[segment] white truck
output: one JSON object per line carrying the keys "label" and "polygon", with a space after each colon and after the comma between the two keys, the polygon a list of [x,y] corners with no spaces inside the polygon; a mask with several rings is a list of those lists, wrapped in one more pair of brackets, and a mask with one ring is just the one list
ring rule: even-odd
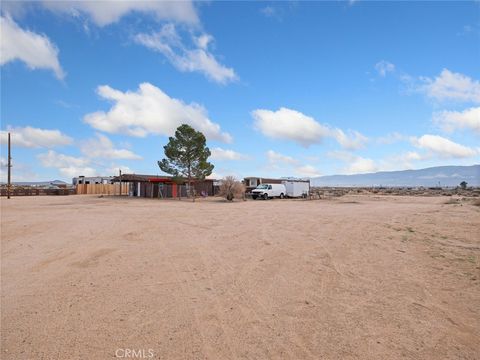
{"label": "white truck", "polygon": [[276,197],[278,197],[282,199],[286,196],[287,193],[286,188],[284,184],[272,184],[264,183],[266,184],[261,184],[257,186],[258,187],[253,190],[252,191],[252,197],[254,200],[258,198],[266,199]]}

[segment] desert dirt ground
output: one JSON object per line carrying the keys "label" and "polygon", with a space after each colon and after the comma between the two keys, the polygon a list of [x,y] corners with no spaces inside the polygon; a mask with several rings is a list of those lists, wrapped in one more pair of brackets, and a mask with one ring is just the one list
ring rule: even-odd
{"label": "desert dirt ground", "polygon": [[135,199],[79,195],[59,197],[27,197],[1,200],[1,359],[109,359],[133,354],[125,349],[134,350],[145,358],[176,359],[479,359],[480,353],[480,208],[469,203],[445,204],[447,197],[386,197],[369,195],[347,196],[333,200],[282,200],[225,202],[219,199],[190,201]]}

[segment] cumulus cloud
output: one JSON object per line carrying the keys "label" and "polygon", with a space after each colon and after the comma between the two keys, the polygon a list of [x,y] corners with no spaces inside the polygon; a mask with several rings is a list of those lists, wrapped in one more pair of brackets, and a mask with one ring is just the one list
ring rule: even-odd
{"label": "cumulus cloud", "polygon": [[428,97],[438,101],[446,101],[469,102],[480,103],[480,82],[460,73],[453,72],[447,69],[443,69],[441,73],[433,79],[426,77],[422,77],[421,80],[423,84],[419,86],[419,90],[425,93]]}
{"label": "cumulus cloud", "polygon": [[[94,176],[118,174],[120,169],[121,169],[123,173],[129,173],[134,172],[128,166],[116,164],[114,162],[108,163],[99,162],[99,158],[95,158],[95,161],[90,155],[81,157],[67,155],[50,150],[48,152],[37,155],[38,160],[43,167],[56,169],[61,176],[67,178],[71,178],[81,176]],[[102,153],[100,156],[104,159],[109,157]],[[123,159],[124,154],[121,155]]]}
{"label": "cumulus cloud", "polygon": [[427,160],[431,159],[435,156],[430,152],[407,151],[402,153],[387,157],[387,158],[380,161],[382,171],[389,171],[401,169],[413,169],[414,167],[413,163],[415,162]]}
{"label": "cumulus cloud", "polygon": [[477,150],[461,145],[443,137],[436,135],[425,134],[419,138],[412,138],[412,144],[417,147],[424,150],[443,158],[462,158],[473,157],[479,153]]}
{"label": "cumulus cloud", "polygon": [[214,160],[243,160],[247,158],[247,156],[245,155],[229,149],[223,149],[219,147],[218,147],[211,149],[211,159]]}
{"label": "cumulus cloud", "polygon": [[384,77],[386,76],[388,72],[392,72],[395,71],[395,65],[387,61],[383,60],[381,60],[374,65],[375,69],[378,73],[380,76]]}
{"label": "cumulus cloud", "polygon": [[459,129],[464,130],[472,130],[479,134],[480,134],[480,107],[473,107],[460,112],[456,111],[446,111],[438,112],[434,114],[433,119],[434,123],[438,124],[444,131],[451,132]]}
{"label": "cumulus cloud", "polygon": [[409,140],[409,137],[404,135],[397,132],[393,132],[384,136],[377,138],[377,142],[380,144],[386,144],[386,145],[408,140]]}
{"label": "cumulus cloud", "polygon": [[132,173],[133,173],[132,169],[130,167],[123,165],[113,165],[110,167],[106,168],[104,174],[119,174],[120,169],[121,170],[123,174]]}
{"label": "cumulus cloud", "polygon": [[196,103],[186,104],[181,100],[170,97],[160,89],[149,83],[142,83],[136,92],[127,91],[123,92],[106,85],[98,87],[97,92],[101,97],[114,103],[109,112],[99,111],[85,115],[84,121],[96,129],[110,133],[121,133],[138,137],[144,137],[149,134],[166,135],[173,135],[177,127],[184,123],[188,124],[205,134],[208,139],[232,142],[232,137],[227,133],[221,132],[220,126],[209,119],[205,108]]}
{"label": "cumulus cloud", "polygon": [[24,62],[29,69],[47,69],[53,71],[58,79],[63,79],[65,74],[59,63],[58,56],[58,48],[52,43],[48,37],[42,34],[38,34],[31,31],[22,29],[9,17],[0,16],[1,39],[0,44],[0,66],[16,60]]}
{"label": "cumulus cloud", "polygon": [[348,131],[348,136],[344,131],[340,129],[336,128],[337,129],[331,129],[330,132],[331,136],[336,139],[339,144],[344,148],[348,150],[357,150],[363,148],[369,139],[357,131],[351,131],[353,130]]}
{"label": "cumulus cloud", "polygon": [[253,110],[252,115],[255,121],[255,127],[265,135],[272,138],[292,140],[304,146],[308,146],[312,144],[320,142],[329,135],[329,128],[319,123],[312,118],[297,111],[282,107],[277,111],[273,111],[262,109]]}
{"label": "cumulus cloud", "polygon": [[42,153],[37,156],[43,166],[51,168],[56,168],[62,176],[71,178],[82,175],[85,176],[94,176],[98,175],[97,171],[89,165],[90,161],[87,159],[79,157],[75,157],[59,153],[52,150],[50,150],[46,153]]}
{"label": "cumulus cloud", "polygon": [[413,151],[409,151],[404,154],[403,154],[402,158],[406,161],[410,162],[411,161],[416,161],[423,160],[427,158],[425,155],[422,155],[417,152]]}
{"label": "cumulus cloud", "polygon": [[143,158],[138,155],[127,149],[116,149],[114,145],[110,139],[106,135],[96,133],[95,138],[93,138],[85,141],[81,146],[81,150],[84,155],[91,158],[116,159],[121,159],[138,160]]}
{"label": "cumulus cloud", "polygon": [[167,24],[162,27],[160,31],[149,34],[137,34],[134,38],[135,42],[164,55],[174,67],[183,72],[201,72],[210,80],[223,84],[237,80],[238,78],[234,70],[219,63],[215,57],[208,49],[209,43],[213,42],[213,36],[206,34],[202,34],[197,37],[193,37],[194,46],[189,47],[184,42],[178,33],[174,24]]}
{"label": "cumulus cloud", "polygon": [[269,168],[278,170],[287,171],[294,174],[294,176],[303,177],[311,177],[320,176],[320,172],[313,166],[308,164],[302,164],[296,159],[290,156],[279,153],[269,149],[266,153]]}
{"label": "cumulus cloud", "polygon": [[342,170],[343,173],[348,174],[353,174],[366,173],[378,171],[378,167],[373,159],[363,157],[353,154],[349,152],[341,151],[328,152],[328,156],[342,161],[346,163],[346,166]]}
{"label": "cumulus cloud", "polygon": [[80,14],[85,14],[91,18],[95,24],[102,27],[117,22],[124,16],[134,12],[153,15],[159,20],[170,20],[190,25],[196,25],[199,21],[195,7],[192,1],[153,1],[123,0],[121,1],[43,1],[41,4],[48,9],[55,12],[64,13],[76,17],[80,16]]}
{"label": "cumulus cloud", "polygon": [[289,156],[278,153],[272,150],[268,150],[266,154],[267,155],[267,159],[270,164],[284,163],[285,164],[295,165],[299,162],[293,158]]}
{"label": "cumulus cloud", "polygon": [[337,140],[341,146],[347,149],[357,149],[363,147],[368,138],[356,131],[349,131],[348,135],[341,129],[329,127],[318,122],[313,118],[295,110],[282,107],[276,111],[261,109],[254,110],[251,114],[254,119],[254,126],[265,135],[272,138],[292,140],[306,147],[316,143],[321,143],[326,137],[331,137]]}
{"label": "cumulus cloud", "polygon": [[301,177],[317,177],[322,175],[320,171],[313,166],[311,165],[302,165],[304,166],[300,166],[295,169],[296,174]]}
{"label": "cumulus cloud", "polygon": [[368,158],[358,157],[356,159],[352,161],[348,167],[346,168],[346,172],[351,174],[366,173],[374,172],[378,170],[376,165],[375,164],[374,160]]}
{"label": "cumulus cloud", "polygon": [[0,135],[1,143],[7,143],[8,133],[9,131],[11,134],[11,138],[12,146],[15,146],[31,148],[52,148],[58,146],[68,145],[73,143],[73,139],[58,130],[54,130],[35,128],[29,126],[25,127],[9,127],[5,130],[0,131]]}
{"label": "cumulus cloud", "polygon": [[[32,181],[38,178],[38,174],[33,171],[30,165],[12,160],[12,165],[14,169],[11,174],[11,181],[14,182]],[[8,163],[6,158],[0,156],[0,182],[4,183],[8,181]]]}

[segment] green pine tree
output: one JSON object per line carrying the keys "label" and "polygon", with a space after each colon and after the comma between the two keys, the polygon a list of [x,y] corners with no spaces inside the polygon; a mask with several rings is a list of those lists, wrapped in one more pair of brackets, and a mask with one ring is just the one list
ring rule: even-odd
{"label": "green pine tree", "polygon": [[213,172],[214,165],[206,161],[211,154],[209,149],[206,145],[206,138],[201,132],[197,131],[187,124],[183,124],[177,128],[174,137],[169,137],[169,143],[164,146],[165,158],[158,162],[160,169],[164,172],[172,175],[177,178],[178,177],[187,178],[191,195],[194,201],[194,196],[192,184],[193,179],[202,180]]}

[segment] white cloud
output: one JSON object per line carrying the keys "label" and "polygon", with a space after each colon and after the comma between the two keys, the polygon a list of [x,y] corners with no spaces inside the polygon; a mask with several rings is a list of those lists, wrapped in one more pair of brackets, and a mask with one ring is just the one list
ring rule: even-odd
{"label": "white cloud", "polygon": [[296,174],[297,174],[301,177],[316,177],[321,176],[321,174],[314,166],[310,165],[302,165],[304,166],[300,166],[295,169]]}
{"label": "white cloud", "polygon": [[279,170],[292,173],[296,176],[305,177],[311,177],[320,176],[320,173],[314,166],[306,164],[307,165],[302,165],[298,160],[290,156],[279,153],[269,149],[266,153],[269,169]]}
{"label": "white cloud", "polygon": [[234,70],[223,65],[218,62],[215,57],[208,49],[208,45],[213,39],[212,35],[203,34],[198,37],[193,37],[193,41],[196,46],[190,48],[185,45],[181,37],[177,32],[174,24],[167,24],[162,27],[160,31],[150,34],[137,34],[133,39],[138,43],[164,55],[177,69],[183,72],[201,72],[211,80],[223,84],[239,79]]}
{"label": "white cloud", "polygon": [[88,165],[89,161],[88,159],[66,155],[64,154],[58,153],[50,149],[47,153],[43,153],[38,155],[38,159],[39,158],[43,166],[48,167],[64,167],[72,165],[75,166],[84,166]]}
{"label": "white cloud", "polygon": [[127,166],[121,165],[113,165],[110,167],[105,169],[104,175],[105,174],[112,174],[116,175],[119,174],[119,170],[121,170],[123,174],[133,173],[132,169]]}
{"label": "white cloud", "polygon": [[357,131],[349,131],[348,135],[340,129],[336,128],[330,130],[331,134],[343,148],[350,150],[357,150],[363,148],[369,139]]}
{"label": "white cloud", "polygon": [[114,89],[107,85],[98,87],[97,92],[101,97],[114,103],[108,112],[100,111],[88,114],[84,117],[84,121],[96,129],[110,133],[120,133],[144,138],[147,134],[172,135],[178,126],[184,123],[188,124],[205,134],[208,139],[218,140],[231,143],[232,139],[228,133],[221,132],[220,126],[209,119],[205,108],[196,103],[186,104],[181,100],[170,97],[160,89],[149,83],[141,83],[137,92],[128,91],[124,92]]}
{"label": "white cloud", "polygon": [[[29,164],[20,163],[15,161],[15,159],[12,159],[12,165],[11,180],[12,182],[29,181],[33,181],[38,178],[38,175],[34,172]],[[8,163],[6,158],[0,156],[0,182],[4,183],[8,181]]]}
{"label": "white cloud", "polygon": [[366,173],[378,171],[378,167],[374,160],[356,155],[348,152],[342,151],[334,151],[328,153],[328,156],[342,161],[348,164],[343,168],[342,172],[346,174],[351,174]]}
{"label": "white cloud", "polygon": [[255,121],[255,127],[268,137],[280,139],[288,139],[296,142],[304,146],[308,146],[312,144],[321,142],[326,137],[330,134],[329,128],[319,123],[312,118],[297,111],[282,107],[277,111],[273,111],[261,109],[253,110],[252,115]]}
{"label": "white cloud", "polygon": [[331,137],[337,140],[341,146],[347,149],[357,149],[363,147],[365,143],[368,139],[357,131],[349,131],[348,135],[340,129],[327,126],[318,122],[313,118],[295,110],[282,107],[276,111],[261,109],[254,110],[251,114],[254,119],[254,126],[265,135],[272,138],[281,139],[286,139],[294,141],[305,147],[317,143],[321,143],[326,137]]}
{"label": "white cloud", "polygon": [[380,144],[391,144],[402,141],[409,140],[409,137],[401,134],[397,132],[393,132],[384,136],[377,138],[377,142]]}
{"label": "white cloud", "polygon": [[417,152],[411,151],[409,151],[403,155],[403,159],[406,161],[417,161],[426,159],[425,155],[422,155]]}
{"label": "white cloud", "polygon": [[280,163],[294,165],[298,164],[298,161],[291,157],[276,152],[272,150],[268,150],[266,154],[268,162],[273,165]]}
{"label": "white cloud", "polygon": [[63,154],[58,153],[50,149],[47,153],[42,153],[37,156],[41,164],[45,167],[56,168],[62,176],[71,178],[82,175],[85,176],[94,176],[98,175],[98,171],[89,166],[90,160],[83,158],[70,156]]}
{"label": "white cloud", "polygon": [[358,157],[356,159],[352,161],[348,167],[346,168],[346,172],[350,174],[367,173],[374,172],[378,170],[377,166],[375,164],[374,160],[368,158]]}
{"label": "white cloud", "polygon": [[285,9],[285,7],[279,6],[281,4],[277,3],[275,7],[273,6],[267,6],[265,7],[260,9],[260,13],[266,17],[272,19],[274,19],[281,22],[286,14]]}
{"label": "white cloud", "polygon": [[[115,175],[119,173],[119,169],[121,169],[123,173],[130,173],[134,171],[127,166],[113,163],[107,164],[99,162],[97,158],[95,163],[91,157],[77,157],[63,154],[50,150],[48,152],[37,155],[37,157],[43,167],[56,169],[62,177],[69,178],[80,176],[84,176]],[[106,157],[102,154],[103,158]]]}
{"label": "white cloud", "polygon": [[0,66],[18,59],[23,62],[31,69],[48,69],[53,71],[58,79],[63,79],[65,75],[60,65],[58,58],[58,48],[51,42],[47,36],[35,33],[31,31],[22,29],[9,17],[0,16],[1,39],[0,44]]}
{"label": "white cloud", "polygon": [[120,1],[42,1],[43,6],[55,12],[65,13],[77,17],[82,13],[87,15],[99,26],[105,26],[116,22],[126,15],[135,12],[139,12],[155,16],[159,20],[170,20],[191,25],[196,25],[199,21],[195,7],[192,1],[155,1],[124,0]]}
{"label": "white cloud", "polygon": [[387,61],[383,60],[381,60],[375,64],[375,68],[379,75],[383,77],[385,77],[386,76],[388,72],[392,72],[395,71],[395,65]]}
{"label": "white cloud", "polygon": [[277,15],[276,9],[274,7],[270,6],[263,7],[265,8],[260,9],[260,12],[267,17],[273,17]]}
{"label": "white cloud", "polygon": [[247,158],[247,156],[243,154],[227,149],[223,149],[219,147],[218,147],[211,149],[211,159],[214,160],[243,160]]}
{"label": "white cloud", "polygon": [[381,170],[385,171],[389,171],[401,169],[414,169],[413,162],[428,160],[432,158],[434,154],[428,152],[424,152],[420,153],[415,151],[409,151],[388,157],[380,161],[381,167],[380,165]]}
{"label": "white cloud", "polygon": [[58,146],[68,145],[72,143],[73,139],[57,130],[41,129],[28,126],[26,127],[7,127],[7,130],[0,131],[0,135],[1,143],[7,143],[8,133],[9,131],[11,134],[11,142],[13,147],[17,146],[31,148],[39,148],[43,147],[48,148],[52,148]]}
{"label": "white cloud", "polygon": [[477,150],[461,145],[443,137],[436,135],[425,134],[419,138],[412,138],[412,143],[417,147],[423,149],[443,158],[462,158],[473,157],[479,153]]}
{"label": "white cloud", "polygon": [[438,101],[448,101],[469,102],[480,103],[480,82],[460,73],[454,73],[447,69],[443,69],[439,75],[433,79],[426,77],[422,77],[421,80],[424,84],[419,86],[419,90],[425,93],[429,97]]}
{"label": "white cloud", "polygon": [[472,107],[461,112],[453,111],[444,111],[435,113],[433,117],[434,122],[440,126],[444,131],[451,132],[458,129],[463,129],[472,130],[480,134],[480,107]]}
{"label": "white cloud", "polygon": [[84,155],[90,158],[118,159],[138,160],[143,158],[138,155],[127,149],[116,149],[113,143],[107,136],[97,133],[95,138],[90,139],[84,142],[81,147],[81,150]]}

